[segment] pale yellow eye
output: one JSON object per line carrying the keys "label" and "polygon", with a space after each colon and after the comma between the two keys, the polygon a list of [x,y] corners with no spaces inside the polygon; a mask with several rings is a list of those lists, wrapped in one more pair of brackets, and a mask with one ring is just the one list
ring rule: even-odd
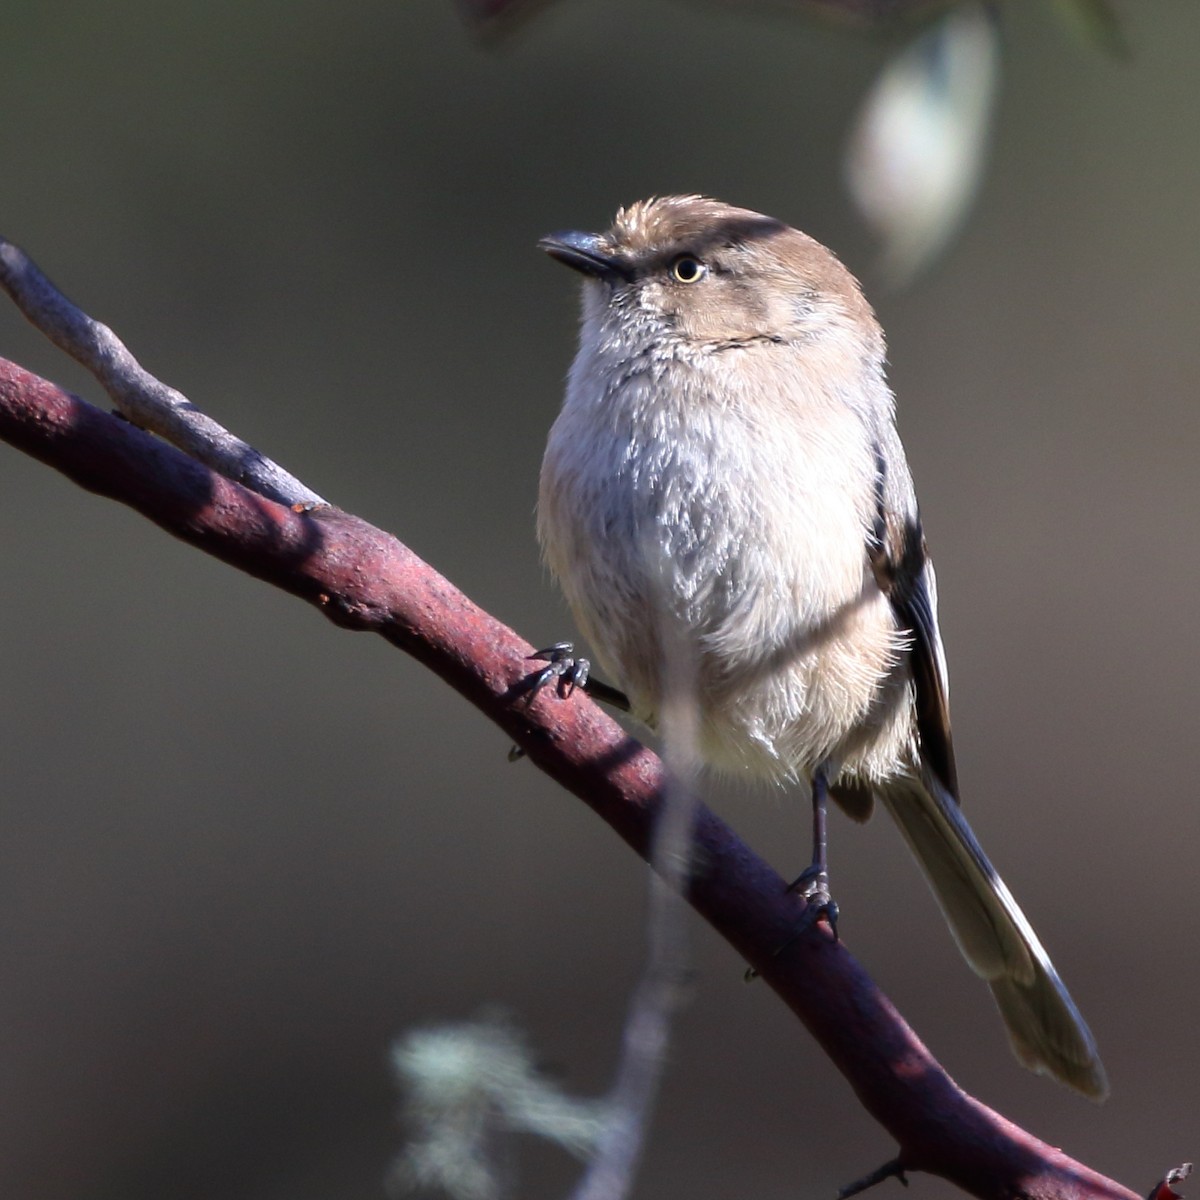
{"label": "pale yellow eye", "polygon": [[698,259],[690,255],[681,255],[674,260],[671,265],[671,273],[677,281],[687,284],[694,283],[703,278],[707,271],[705,264]]}

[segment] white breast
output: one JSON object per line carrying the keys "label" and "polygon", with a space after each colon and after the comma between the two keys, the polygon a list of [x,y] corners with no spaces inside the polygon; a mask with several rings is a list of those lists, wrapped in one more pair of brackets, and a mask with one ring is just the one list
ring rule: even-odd
{"label": "white breast", "polygon": [[[629,694],[636,712],[652,725],[661,700],[664,645],[694,647],[704,753],[712,765],[779,778],[803,777],[825,760],[874,777],[893,773],[908,741],[907,693],[898,661],[903,657],[892,614],[869,569],[865,547],[873,519],[875,458],[870,438],[854,408],[807,386],[796,357],[781,359],[788,372],[745,371],[742,355],[772,353],[770,343],[709,352],[685,362],[625,355],[598,342],[582,350],[572,372],[564,408],[551,431],[541,478],[538,528],[546,558],[602,666]],[[765,379],[776,385],[750,395],[747,382]],[[674,387],[668,392],[661,383],[667,369]]]}

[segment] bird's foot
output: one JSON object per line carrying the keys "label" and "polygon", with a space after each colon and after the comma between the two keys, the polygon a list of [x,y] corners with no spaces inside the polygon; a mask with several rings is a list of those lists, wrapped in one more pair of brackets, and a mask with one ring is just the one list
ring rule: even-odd
{"label": "bird's foot", "polygon": [[[547,666],[529,676],[525,684],[526,693],[524,703],[527,708],[546,686],[556,680],[559,696],[569,698],[577,688],[583,690],[593,699],[625,712],[630,712],[630,703],[626,695],[618,689],[590,677],[590,662],[587,658],[575,656],[573,642],[563,641],[527,656],[529,660],[545,661]],[[519,747],[513,746],[508,753],[509,761],[516,761],[525,755]]]}
{"label": "bird's foot", "polygon": [[787,887],[788,891],[803,896],[806,906],[800,927],[775,953],[780,954],[802,934],[824,916],[834,937],[838,936],[838,904],[829,888],[829,872],[819,864],[814,863],[799,874]]}
{"label": "bird's foot", "polygon": [[530,704],[542,689],[556,679],[560,695],[568,697],[578,688],[586,688],[590,672],[590,662],[587,658],[575,657],[573,642],[562,641],[527,656],[529,660],[545,661],[549,664],[531,677],[525,704]]}
{"label": "bird's foot", "polygon": [[526,705],[530,704],[545,686],[557,679],[560,697],[569,698],[577,688],[582,690],[591,698],[623,712],[631,712],[630,701],[623,691],[590,676],[591,664],[587,658],[575,656],[573,642],[563,641],[529,655],[528,659],[548,662],[546,667],[530,676],[527,682]]}
{"label": "bird's foot", "polygon": [[828,871],[822,865],[814,864],[803,872],[787,888],[788,893],[797,893],[805,900],[807,905],[802,921],[802,927],[775,953],[780,953],[821,917],[825,918],[836,938],[839,908],[830,891]]}
{"label": "bird's foot", "polygon": [[[814,864],[789,885],[786,892],[799,894],[806,901],[806,907],[796,927],[790,936],[771,953],[771,957],[779,957],[821,919],[825,919],[835,940],[839,940],[837,927],[839,908],[830,891],[828,874],[825,869]],[[748,967],[743,977],[747,983],[758,977],[758,971]]]}

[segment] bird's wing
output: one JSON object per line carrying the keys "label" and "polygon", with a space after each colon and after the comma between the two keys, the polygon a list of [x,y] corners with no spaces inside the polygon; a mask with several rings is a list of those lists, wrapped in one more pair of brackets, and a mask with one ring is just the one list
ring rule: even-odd
{"label": "bird's wing", "polygon": [[[948,793],[957,800],[959,796],[950,722],[947,672],[937,618],[936,580],[909,482],[888,480],[883,452],[877,449],[876,521],[869,546],[871,565],[878,585],[887,596],[900,626],[911,636],[910,665],[915,691],[916,724],[922,758]],[[909,504],[896,503],[901,497]]]}

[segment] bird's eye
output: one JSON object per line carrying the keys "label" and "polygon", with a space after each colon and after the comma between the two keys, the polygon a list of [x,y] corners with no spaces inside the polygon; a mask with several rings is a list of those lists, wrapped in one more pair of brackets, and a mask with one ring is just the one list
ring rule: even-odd
{"label": "bird's eye", "polygon": [[707,269],[704,263],[691,255],[682,255],[673,260],[671,267],[671,272],[674,278],[681,283],[690,284],[698,281],[706,274]]}

